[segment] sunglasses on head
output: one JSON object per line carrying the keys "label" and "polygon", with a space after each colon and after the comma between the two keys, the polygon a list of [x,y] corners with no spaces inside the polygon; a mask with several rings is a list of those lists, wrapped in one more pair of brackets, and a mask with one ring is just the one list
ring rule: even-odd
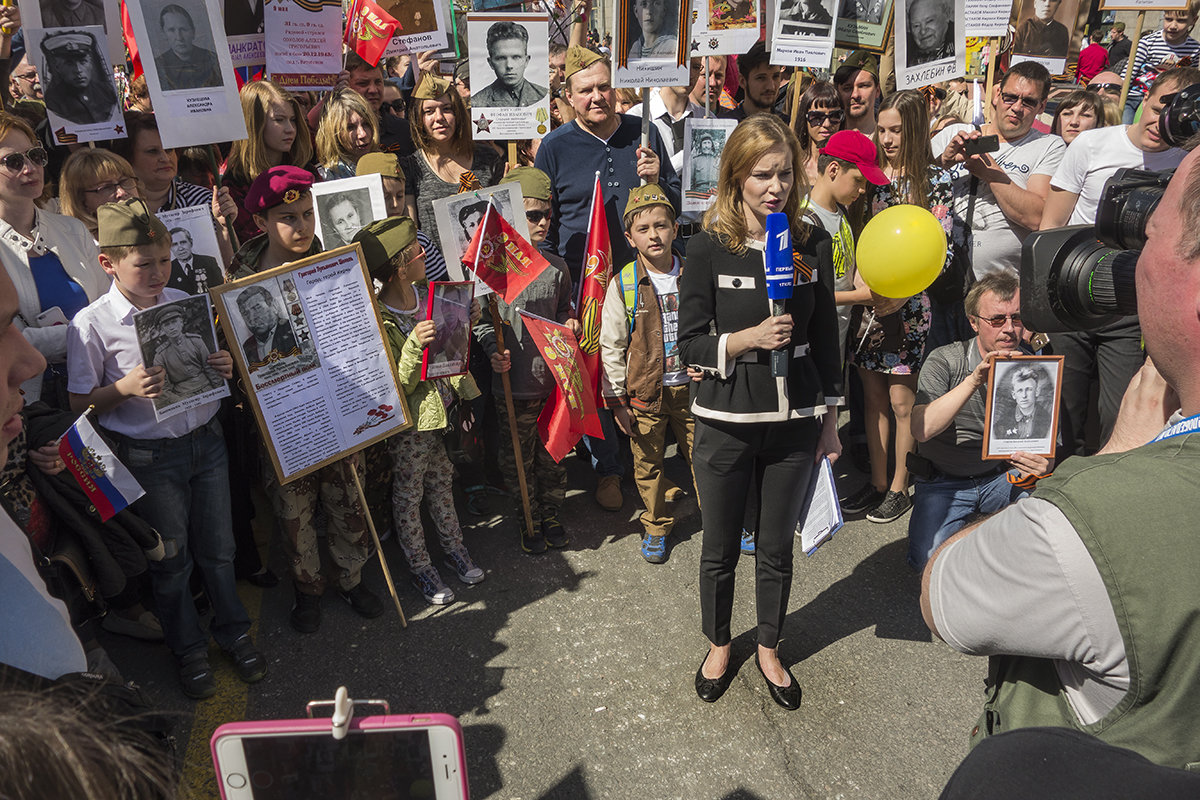
{"label": "sunglasses on head", "polygon": [[524,212],[528,222],[535,224],[539,224],[543,221],[551,218],[551,212],[546,210],[528,210]]}
{"label": "sunglasses on head", "polygon": [[840,124],[844,119],[844,110],[839,109],[828,111],[811,110],[806,113],[807,122],[812,125],[818,126],[827,121],[831,122],[835,124]]}
{"label": "sunglasses on head", "polygon": [[0,163],[11,172],[18,173],[23,170],[27,159],[35,165],[39,167],[45,167],[48,162],[48,155],[45,149],[41,147],[35,147],[24,153],[12,153],[4,157],[0,158]]}

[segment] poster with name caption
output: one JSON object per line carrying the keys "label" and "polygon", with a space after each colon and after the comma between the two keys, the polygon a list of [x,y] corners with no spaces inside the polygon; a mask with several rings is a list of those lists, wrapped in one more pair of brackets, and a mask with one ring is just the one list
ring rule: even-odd
{"label": "poster with name caption", "polygon": [[[486,213],[489,200],[493,198],[494,206],[504,219],[525,239],[529,240],[529,230],[519,185],[510,183],[452,195],[432,202],[440,239],[441,249],[446,261],[449,274],[455,281],[472,280],[474,276],[462,266],[462,257]],[[476,281],[476,296],[482,296],[492,292],[483,281]]]}
{"label": "poster with name caption", "polygon": [[694,0],[691,41],[691,55],[743,55],[759,38],[760,17],[762,13],[762,0]]}
{"label": "poster with name caption", "polygon": [[247,132],[218,0],[143,0],[127,5],[163,145],[167,149],[247,139]]}
{"label": "poster with name caption", "polygon": [[965,70],[966,43],[964,6],[951,0],[899,0],[896,10],[896,89],[914,89],[963,75]]}
{"label": "poster with name caption", "polygon": [[218,287],[213,292],[219,317],[280,483],[287,483],[411,426],[403,392],[397,384],[394,366],[360,248],[356,245],[323,253]]}
{"label": "poster with name caption", "polygon": [[1013,4],[1012,0],[965,0],[965,29],[967,37],[1002,37],[1007,35]]}
{"label": "poster with name caption", "polygon": [[208,357],[218,350],[210,300],[207,295],[196,295],[159,305],[134,313],[133,322],[144,366],[164,368],[164,382],[161,394],[152,399],[156,421],[161,421],[231,395],[227,382],[208,362]]}
{"label": "poster with name caption", "polygon": [[200,205],[176,209],[161,211],[155,214],[168,230],[171,241],[171,273],[167,286],[194,294],[203,294],[224,281],[224,275],[219,245],[210,206]]}
{"label": "poster with name caption", "polygon": [[690,77],[690,69],[687,44],[690,36],[690,7],[687,0],[612,0],[612,19],[616,20],[615,29],[614,52],[616,59],[613,81],[615,87],[637,88],[687,85]]}
{"label": "poster with name caption", "polygon": [[471,13],[467,23],[467,39],[470,58],[470,82],[473,92],[470,105],[471,134],[474,139],[497,140],[540,138],[549,132],[549,91],[548,16],[541,14],[491,14]]}
{"label": "poster with name caption", "polygon": [[881,53],[885,50],[892,33],[893,11],[893,0],[839,0],[839,7],[835,28],[835,42],[838,47],[853,49],[864,49]]}
{"label": "poster with name caption", "polygon": [[295,2],[291,0],[273,0],[266,7],[265,33],[267,74],[273,82],[291,91],[320,91],[332,88],[342,67],[342,47],[343,25],[341,5],[337,2]]}
{"label": "poster with name caption", "polygon": [[683,148],[684,156],[682,178],[683,195],[682,200],[682,212],[705,212],[715,201],[717,189],[721,154],[728,138],[739,121],[731,119],[700,119],[688,118],[685,123]]}
{"label": "poster with name caption", "polygon": [[1010,64],[1014,65],[1026,61],[1034,61],[1046,67],[1052,76],[1065,75],[1067,64],[1076,60],[1082,35],[1082,25],[1077,28],[1076,21],[1080,11],[1080,0],[1017,0],[1013,8],[1013,21],[1015,28]]}
{"label": "poster with name caption", "polygon": [[837,0],[774,0],[773,27],[770,63],[778,65],[789,65],[824,70],[828,70],[831,65],[834,45],[834,28]]}
{"label": "poster with name caption", "polygon": [[406,54],[415,54],[429,50],[454,49],[450,39],[451,23],[450,3],[446,0],[377,0],[378,5],[400,23],[400,27],[385,50],[384,57]]}
{"label": "poster with name caption", "polygon": [[430,282],[425,318],[435,322],[435,340],[423,351],[421,380],[425,380],[465,374],[468,370],[471,333],[470,313],[474,292],[474,284],[470,281],[458,282]]}
{"label": "poster with name caption", "polygon": [[57,144],[64,145],[126,137],[123,116],[111,65],[107,55],[103,28],[98,26],[24,29],[27,52],[40,77],[49,126]]}
{"label": "poster with name caption", "polygon": [[[223,0],[223,20],[232,62],[235,67],[260,67],[266,63],[265,25],[265,5],[270,0]],[[309,6],[320,4],[337,3],[337,0],[294,0],[295,4]]]}
{"label": "poster with name caption", "polygon": [[1023,452],[1053,458],[1057,447],[1061,388],[1064,356],[1015,356],[994,360],[989,373],[984,424],[983,459],[1006,459],[1014,453]]}
{"label": "poster with name caption", "polygon": [[316,232],[325,251],[351,244],[354,236],[360,229],[370,223],[387,217],[381,176],[376,173],[337,180],[315,183],[312,188],[316,219]]}
{"label": "poster with name caption", "polygon": [[16,0],[20,12],[23,29],[69,27],[74,28],[98,25],[102,27],[109,63],[124,65],[126,57],[123,29],[121,23],[120,0]]}

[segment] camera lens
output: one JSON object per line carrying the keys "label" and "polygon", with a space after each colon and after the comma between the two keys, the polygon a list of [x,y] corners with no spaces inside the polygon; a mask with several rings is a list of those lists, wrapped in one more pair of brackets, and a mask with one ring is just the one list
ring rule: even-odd
{"label": "camera lens", "polygon": [[1098,208],[1096,223],[1096,234],[1100,240],[1118,249],[1139,249],[1145,245],[1145,229],[1149,219],[1163,195],[1171,174],[1129,169],[1120,169],[1105,184],[1103,196]]}
{"label": "camera lens", "polygon": [[1164,142],[1173,147],[1183,147],[1188,140],[1200,130],[1200,84],[1193,84],[1182,91],[1163,97],[1164,106],[1160,115],[1159,134]]}

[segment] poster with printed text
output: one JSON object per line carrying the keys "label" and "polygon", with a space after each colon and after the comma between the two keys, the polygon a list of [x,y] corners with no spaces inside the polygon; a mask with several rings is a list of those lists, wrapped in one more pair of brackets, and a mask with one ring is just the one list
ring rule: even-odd
{"label": "poster with printed text", "polygon": [[896,10],[896,89],[915,89],[965,74],[965,11],[963,5],[952,0],[899,0]]}
{"label": "poster with printed text", "polygon": [[124,65],[126,57],[119,0],[17,0],[16,4],[21,14],[22,28],[27,30],[33,28],[75,28],[99,25],[103,29],[108,61],[112,64]]}
{"label": "poster with printed text", "polygon": [[822,70],[828,70],[831,64],[834,45],[834,24],[838,0],[774,0],[773,35],[771,39],[771,64],[790,65]]}
{"label": "poster with printed text", "polygon": [[685,123],[683,148],[684,154],[682,177],[682,212],[705,212],[715,201],[717,189],[721,154],[728,137],[737,125],[737,119],[699,119],[689,118]]}
{"label": "poster with printed text", "polygon": [[470,56],[471,114],[471,134],[474,139],[498,140],[540,138],[549,132],[549,90],[548,17],[540,14],[473,14],[468,17],[467,37]]}
{"label": "poster with printed text", "polygon": [[893,0],[838,0],[839,6],[835,29],[835,42],[838,47],[853,49],[863,49],[883,53],[892,34],[893,10]]}
{"label": "poster with printed text", "polygon": [[296,2],[292,0],[271,0],[266,9],[265,34],[267,75],[273,82],[291,91],[320,91],[332,88],[342,67],[342,46],[343,24],[341,5],[337,0],[324,0],[320,2]]}
{"label": "poster with printed text", "polygon": [[247,134],[218,0],[145,0],[127,5],[164,148],[175,148],[245,139]]}
{"label": "poster with printed text", "polygon": [[687,0],[612,0],[612,18],[617,21],[613,46],[616,59],[613,81],[613,86],[637,88],[687,85],[690,76],[688,52],[690,7]]}
{"label": "poster with printed text", "polygon": [[354,236],[360,229],[370,223],[387,217],[381,177],[378,173],[349,178],[315,183],[312,188],[318,235],[325,250],[330,250],[351,244]]}
{"label": "poster with printed text", "polygon": [[700,8],[693,7],[691,56],[739,55],[745,53],[759,38],[760,18],[763,0],[693,0]]}
{"label": "poster with printed text", "polygon": [[57,144],[63,145],[125,137],[123,116],[111,65],[107,55],[103,28],[97,25],[76,28],[24,29],[27,52],[40,77],[49,126]]}
{"label": "poster with printed text", "polygon": [[1018,0],[1013,8],[1013,21],[1015,29],[1010,65],[1027,61],[1034,61],[1046,67],[1051,75],[1064,75],[1073,52],[1077,55],[1082,34],[1074,33],[1080,10],[1080,0]]}
{"label": "poster with printed text", "polygon": [[1013,4],[1012,0],[965,0],[965,28],[967,37],[1002,37],[1007,35]]}
{"label": "poster with printed text", "polygon": [[396,383],[394,364],[359,247],[355,245],[324,253],[221,286],[213,292],[220,320],[278,478],[283,485],[411,426],[411,420],[402,389]]}
{"label": "poster with printed text", "polygon": [[[266,64],[265,25],[265,6],[268,0],[222,0],[223,21],[232,62],[235,67],[257,67]],[[336,0],[291,0],[297,6],[307,6],[338,1]]]}
{"label": "poster with printed text", "polygon": [[384,58],[407,53],[414,54],[430,50],[454,49],[450,40],[451,16],[449,0],[377,0],[378,5],[400,23],[400,27],[384,52]]}
{"label": "poster with printed text", "polygon": [[133,323],[144,365],[148,367],[161,367],[164,371],[164,383],[160,394],[152,399],[156,420],[161,421],[231,395],[227,382],[209,362],[209,358],[218,348],[210,301],[208,295],[196,295],[160,305],[135,313]]}

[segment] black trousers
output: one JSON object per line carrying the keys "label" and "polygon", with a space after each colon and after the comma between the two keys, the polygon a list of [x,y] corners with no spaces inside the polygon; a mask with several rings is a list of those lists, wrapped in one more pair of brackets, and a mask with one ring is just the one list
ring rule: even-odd
{"label": "black trousers", "polygon": [[795,528],[802,512],[821,423],[815,417],[784,422],[742,424],[719,422],[696,417],[693,462],[703,527],[699,587],[703,632],[714,645],[723,646],[729,643],[735,572],[740,555],[740,537],[748,494],[755,481],[759,488],[755,575],[758,643],[767,648],[777,647],[791,589]]}
{"label": "black trousers", "polygon": [[1141,344],[1141,329],[1136,317],[1123,319],[1092,332],[1051,334],[1053,353],[1065,356],[1061,396],[1060,432],[1062,444],[1056,459],[1059,463],[1070,455],[1085,454],[1085,434],[1091,379],[1099,378],[1098,406],[1100,427],[1099,447],[1103,445],[1111,434],[1125,390],[1143,364],[1145,357]]}

